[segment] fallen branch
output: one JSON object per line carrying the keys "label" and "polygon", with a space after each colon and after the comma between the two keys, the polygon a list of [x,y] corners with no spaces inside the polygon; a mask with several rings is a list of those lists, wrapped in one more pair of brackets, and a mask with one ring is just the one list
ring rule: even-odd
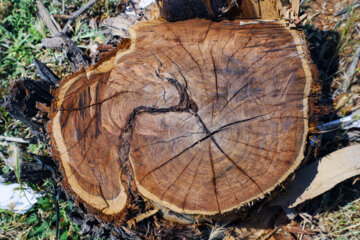
{"label": "fallen branch", "polygon": [[[42,45],[46,47],[54,49],[55,48],[64,50],[68,58],[73,72],[77,71],[79,68],[88,66],[90,62],[88,58],[75,44],[72,40],[59,30],[61,29],[59,25],[54,18],[50,15],[41,1],[42,0],[36,0],[36,6],[38,10],[40,15],[49,29],[54,36],[51,38],[47,38],[42,40]],[[73,15],[78,15],[78,13]]]}
{"label": "fallen branch", "polygon": [[341,129],[360,128],[360,119],[359,121],[360,115],[360,110],[356,110],[358,111],[354,111],[351,115],[332,121],[318,126],[319,129],[323,131],[325,131],[337,129],[340,127]]}
{"label": "fallen branch", "polygon": [[341,10],[335,12],[334,15],[336,17],[344,14],[348,12],[350,7],[351,10],[356,9],[360,7],[360,3],[358,2],[359,3],[355,3]]}
{"label": "fallen branch", "polygon": [[16,137],[0,136],[0,140],[10,142],[24,143],[28,143],[30,142],[21,138]]}
{"label": "fallen branch", "polygon": [[53,49],[62,49],[65,51],[66,55],[69,60],[71,66],[71,70],[74,72],[76,71],[83,66],[85,67],[89,65],[90,61],[88,57],[80,50],[72,40],[63,33],[60,32],[59,34],[52,38],[43,39],[41,44],[45,47]]}
{"label": "fallen branch", "polygon": [[341,90],[341,92],[346,92],[349,87],[351,84],[352,79],[353,79],[359,62],[360,56],[360,45],[359,45],[356,50],[352,61],[350,64],[350,65],[346,72],[346,78],[343,83]]}
{"label": "fallen branch", "polygon": [[42,0],[36,0],[36,7],[38,10],[38,14],[39,14],[41,19],[45,22],[46,25],[49,29],[53,36],[57,35],[60,32],[61,28],[60,26],[52,16],[50,15],[41,1]]}
{"label": "fallen branch", "polygon": [[63,33],[66,33],[68,30],[70,26],[76,18],[80,16],[82,14],[89,8],[98,1],[96,0],[90,0],[90,1],[78,10],[72,13],[71,16],[68,21],[65,25],[63,29],[62,30]]}
{"label": "fallen branch", "polygon": [[[53,17],[49,14],[41,0],[36,0],[36,8],[38,9],[40,17],[44,20],[45,24],[49,29],[53,36],[52,38],[46,38],[42,40],[42,44],[44,47],[62,49],[64,50],[68,58],[73,72],[77,71],[80,67],[84,66],[85,67],[89,65],[90,61],[85,55],[75,44],[70,38],[60,31],[60,26]],[[80,12],[81,9],[77,11],[72,15],[72,19],[75,19],[74,16],[79,16],[85,9]],[[91,2],[95,1],[97,0],[93,0]]]}

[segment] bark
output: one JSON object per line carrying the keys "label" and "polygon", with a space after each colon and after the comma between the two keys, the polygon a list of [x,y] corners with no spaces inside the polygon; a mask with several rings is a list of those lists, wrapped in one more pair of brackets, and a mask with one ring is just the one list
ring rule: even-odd
{"label": "bark", "polygon": [[173,21],[197,18],[205,18],[213,20],[233,19],[237,18],[252,19],[261,19],[265,20],[285,18],[288,19],[291,10],[293,18],[297,18],[299,10],[299,0],[184,0],[158,0],[161,16],[169,21]]}

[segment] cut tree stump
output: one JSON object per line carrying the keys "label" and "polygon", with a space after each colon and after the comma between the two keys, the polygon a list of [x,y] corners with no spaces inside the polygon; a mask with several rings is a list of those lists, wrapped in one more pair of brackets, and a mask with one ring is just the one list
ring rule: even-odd
{"label": "cut tree stump", "polygon": [[60,87],[53,90],[54,100],[49,114],[48,133],[51,139],[52,152],[62,168],[65,187],[90,209],[103,219],[115,219],[123,214],[134,195],[138,194],[177,213],[211,215],[224,213],[247,205],[271,192],[297,168],[302,160],[308,131],[308,100],[313,74],[305,44],[300,34],[283,26],[280,22],[252,23],[240,26],[238,21],[213,22],[206,20],[189,20],[180,22],[140,22],[131,29],[131,44],[130,49],[114,51],[94,66],[76,73],[60,82]]}

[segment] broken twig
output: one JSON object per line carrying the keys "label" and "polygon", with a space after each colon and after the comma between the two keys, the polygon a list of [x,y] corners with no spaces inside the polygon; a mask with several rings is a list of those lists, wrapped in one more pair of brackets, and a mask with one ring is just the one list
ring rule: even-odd
{"label": "broken twig", "polygon": [[350,64],[350,65],[346,72],[346,78],[343,83],[341,90],[341,92],[346,92],[349,87],[351,84],[352,79],[353,79],[359,62],[360,56],[360,45],[359,45],[356,50],[352,61]]}
{"label": "broken twig", "polygon": [[46,67],[47,66],[38,60],[36,59],[35,58],[34,62],[37,69],[37,73],[39,74],[41,79],[49,83],[49,85],[55,86],[58,87],[58,84],[60,80],[50,69]]}
{"label": "broken twig", "polygon": [[53,36],[57,35],[60,32],[61,28],[57,22],[54,19],[48,12],[45,7],[41,1],[42,0],[36,0],[36,7],[37,9],[41,19],[44,20],[44,21],[46,25],[49,29]]}
{"label": "broken twig", "polygon": [[30,142],[21,138],[16,137],[0,136],[0,140],[10,142],[24,143],[28,143]]}
{"label": "broken twig", "polygon": [[82,14],[89,8],[98,1],[96,0],[90,0],[88,3],[83,6],[78,10],[72,13],[71,16],[68,21],[65,25],[63,29],[62,30],[63,33],[66,33],[68,30],[70,26],[76,18],[80,16]]}
{"label": "broken twig", "polygon": [[88,58],[84,54],[75,44],[71,39],[64,34],[65,33],[60,32],[60,27],[56,21],[52,17],[48,12],[45,7],[40,0],[36,0],[36,6],[39,12],[39,15],[43,18],[46,25],[54,36],[51,38],[43,39],[42,42],[43,46],[51,48],[60,48],[64,50],[69,60],[72,70],[73,71],[77,71],[80,67],[84,66],[88,66],[90,62]]}
{"label": "broken twig", "polygon": [[352,9],[356,9],[360,7],[360,3],[358,2],[359,3],[355,3],[341,10],[335,12],[334,15],[336,17],[344,14],[348,12],[350,7],[351,11]]}
{"label": "broken twig", "polygon": [[360,110],[353,112],[351,115],[332,121],[318,126],[319,129],[323,131],[332,130],[339,128],[339,127],[343,129],[358,128],[360,128]]}

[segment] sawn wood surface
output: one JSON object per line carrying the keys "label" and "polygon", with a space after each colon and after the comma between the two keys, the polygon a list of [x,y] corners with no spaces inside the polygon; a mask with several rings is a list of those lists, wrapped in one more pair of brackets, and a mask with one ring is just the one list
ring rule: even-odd
{"label": "sawn wood surface", "polygon": [[312,78],[304,48],[304,43],[297,33],[276,22],[242,25],[237,21],[212,22],[207,20],[190,20],[172,23],[156,22],[144,22],[136,25],[131,31],[132,41],[129,49],[114,52],[95,66],[79,72],[62,81],[61,86],[54,93],[56,99],[52,105],[48,130],[50,134],[53,154],[61,164],[67,189],[75,194],[85,205],[103,215],[116,215],[121,213],[130,201],[129,194],[131,186],[136,186],[135,192],[172,210],[181,213],[211,215],[226,212],[245,205],[269,193],[295,170],[302,160],[307,132],[308,98]]}

